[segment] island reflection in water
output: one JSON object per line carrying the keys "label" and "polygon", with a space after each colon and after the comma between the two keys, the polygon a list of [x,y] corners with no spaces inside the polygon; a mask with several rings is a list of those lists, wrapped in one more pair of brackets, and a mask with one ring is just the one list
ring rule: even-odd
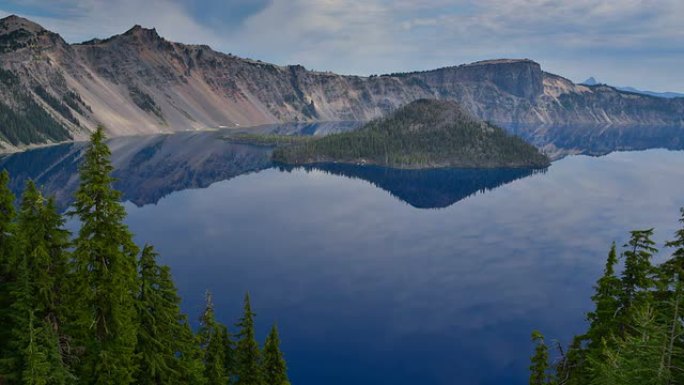
{"label": "island reflection in water", "polygon": [[[216,182],[274,167],[270,159],[272,147],[233,143],[224,139],[225,132],[194,132],[175,134],[116,138],[109,141],[114,168],[115,188],[122,192],[122,199],[140,206],[155,204],[162,198],[173,192],[196,188],[204,188]],[[482,193],[540,171],[531,169],[452,169],[402,170],[371,166],[335,164],[319,164],[304,169],[316,169],[340,176],[365,180],[415,208],[445,208],[475,193]],[[65,209],[70,204],[78,183],[78,165],[86,147],[87,143],[71,143],[32,150],[0,158],[0,167],[8,170],[12,176],[12,188],[18,196],[29,178],[34,180],[46,194],[54,196],[60,208]],[[310,124],[259,127],[260,133],[269,130],[290,135],[318,135],[341,131],[353,126],[349,124],[338,126],[325,126],[325,131]],[[282,171],[290,171],[291,167],[277,166]]]}
{"label": "island reflection in water", "polygon": [[[205,289],[213,292],[219,319],[225,322],[239,318],[241,296],[249,290],[257,317],[257,335],[263,339],[273,319],[278,322],[292,382],[301,385],[330,384],[439,384],[527,384],[531,331],[537,329],[565,344],[586,326],[584,312],[591,310],[592,285],[601,274],[610,243],[625,244],[629,230],[656,227],[656,241],[661,245],[678,228],[677,209],[684,204],[684,152],[658,150],[614,153],[604,157],[570,156],[556,162],[545,173],[533,174],[523,170],[432,170],[418,173],[372,167],[333,165],[278,170],[270,163],[270,148],[227,143],[218,132],[115,139],[110,141],[120,189],[124,190],[129,226],[139,244],[152,243],[172,270],[186,311],[195,323],[202,308]],[[85,145],[71,143],[1,158],[0,165],[19,177],[15,191],[31,176],[67,201],[77,182],[77,166]],[[577,143],[566,131],[549,131],[560,133],[549,146],[575,152]],[[621,149],[642,144],[624,142],[630,135],[605,131]],[[677,148],[676,130],[665,142],[652,142],[655,147]],[[66,224],[72,231],[78,227],[73,219]],[[437,210],[422,210],[415,207],[441,207]],[[598,152],[596,145],[585,151]]]}
{"label": "island reflection in water", "polygon": [[[323,123],[297,123],[261,126],[230,131],[186,132],[174,134],[115,138],[110,141],[116,188],[123,192],[123,199],[139,206],[154,204],[170,193],[195,188],[204,188],[216,182],[233,178],[247,173],[260,171],[274,166],[270,160],[271,147],[234,143],[223,139],[232,132],[250,132],[264,134],[320,136],[359,128],[360,122],[327,122]],[[317,164],[304,169],[316,169],[336,175],[365,180],[415,208],[445,208],[473,194],[486,192],[508,183],[543,171],[528,169],[457,169],[401,170],[372,166],[333,164]],[[614,151],[641,150],[653,148],[684,149],[684,126],[536,126],[506,126],[508,131],[520,136],[543,150],[553,159],[575,154],[604,155]],[[69,205],[78,184],[78,164],[85,148],[86,143],[71,143],[32,150],[0,158],[0,167],[8,170],[12,176],[12,188],[18,195],[28,179],[32,179],[49,195],[53,195],[63,210]],[[281,171],[289,171],[291,167],[278,166]]]}
{"label": "island reflection in water", "polygon": [[342,176],[352,179],[364,180],[385,191],[394,197],[416,208],[425,209],[435,209],[448,207],[461,200],[478,193],[484,193],[519,179],[538,173],[544,173],[546,169],[512,168],[482,169],[456,169],[444,168],[420,170],[407,170],[388,168],[371,165],[357,165],[326,163],[300,167],[279,167],[280,170],[288,172],[300,168],[306,171],[318,170],[333,175]]}

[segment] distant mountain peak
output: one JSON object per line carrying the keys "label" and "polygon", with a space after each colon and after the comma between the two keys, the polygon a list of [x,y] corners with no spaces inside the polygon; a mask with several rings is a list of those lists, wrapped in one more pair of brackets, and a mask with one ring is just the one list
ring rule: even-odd
{"label": "distant mountain peak", "polygon": [[140,25],[136,24],[122,35],[126,36],[130,36],[146,38],[153,40],[160,40],[162,39],[155,28],[145,28]]}
{"label": "distant mountain peak", "polygon": [[58,46],[62,47],[66,44],[59,35],[44,28],[40,25],[32,21],[16,15],[11,15],[4,18],[0,19],[0,49],[0,53],[20,51],[32,47],[50,48]]}
{"label": "distant mountain peak", "polygon": [[600,84],[593,76],[591,77],[590,77],[581,83],[579,83],[585,85],[590,86],[594,86]]}
{"label": "distant mountain peak", "polygon": [[28,32],[37,33],[45,31],[45,28],[38,24],[34,22],[19,16],[15,15],[11,15],[0,19],[0,35],[8,34],[18,30],[22,29]]}

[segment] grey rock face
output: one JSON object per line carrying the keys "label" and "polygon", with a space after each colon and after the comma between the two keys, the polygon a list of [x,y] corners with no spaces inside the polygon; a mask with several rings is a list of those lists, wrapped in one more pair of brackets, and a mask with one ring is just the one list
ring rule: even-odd
{"label": "grey rock face", "polygon": [[[66,128],[73,139],[83,139],[99,124],[104,124],[111,136],[207,129],[222,127],[240,127],[287,122],[344,121],[365,121],[375,118],[417,99],[432,98],[457,101],[477,117],[497,123],[571,124],[575,123],[628,124],[682,124],[684,120],[684,99],[667,100],[621,91],[611,87],[578,85],[562,77],[543,72],[538,64],[530,60],[493,60],[421,72],[364,77],[309,71],[300,65],[280,66],[217,52],[205,45],[187,45],[166,41],[154,30],[136,26],[121,35],[70,45],[57,35],[25,19],[11,16],[0,21],[0,68],[18,79],[23,92],[45,110],[54,122]],[[39,134],[12,140],[0,131],[0,151],[22,148],[35,143],[53,142],[52,136]],[[27,113],[26,98],[0,90],[0,103],[20,114]]]}

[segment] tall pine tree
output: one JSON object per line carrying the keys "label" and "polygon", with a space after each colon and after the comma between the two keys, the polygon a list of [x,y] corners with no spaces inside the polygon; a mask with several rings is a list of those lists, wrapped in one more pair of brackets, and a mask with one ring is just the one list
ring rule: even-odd
{"label": "tall pine tree", "polygon": [[179,383],[181,377],[179,356],[182,340],[179,338],[183,332],[182,315],[180,311],[180,299],[166,267],[159,266],[156,261],[157,255],[152,246],[146,245],[143,249],[139,264],[139,280],[140,288],[137,301],[139,326],[136,351],[138,355],[139,363],[135,378],[135,383],[140,385],[165,384],[174,384]]}
{"label": "tall pine tree", "polygon": [[203,357],[205,368],[205,377],[208,385],[224,385],[228,383],[230,375],[226,370],[227,363],[226,350],[226,346],[227,330],[225,326],[216,321],[214,307],[211,293],[207,292],[206,297],[206,304],[205,308],[200,319],[200,328],[199,333],[200,343],[203,350]]}
{"label": "tall pine tree", "polygon": [[620,298],[620,308],[623,318],[629,318],[629,310],[638,302],[647,299],[649,289],[653,287],[654,283],[653,277],[654,271],[651,261],[652,255],[658,251],[654,246],[655,242],[652,241],[653,229],[631,231],[631,237],[629,242],[623,246],[629,249],[623,252],[624,260],[624,268],[621,279],[622,285],[622,290]]}
{"label": "tall pine tree", "polygon": [[200,346],[200,341],[198,336],[194,334],[188,323],[184,323],[181,336],[179,337],[183,347],[178,355],[179,364],[179,384],[206,385],[207,379],[204,375],[204,354]]}
{"label": "tall pine tree", "polygon": [[609,339],[611,332],[615,330],[617,313],[619,306],[619,299],[621,292],[621,281],[615,274],[615,267],[618,261],[615,242],[613,243],[608,256],[604,270],[604,274],[598,281],[595,287],[595,293],[592,297],[595,306],[595,310],[587,315],[587,318],[590,323],[589,329],[586,336],[589,341],[589,349],[594,351],[600,349],[602,345],[602,340]]}
{"label": "tall pine tree", "polygon": [[[15,279],[14,265],[15,253],[13,249],[14,241],[14,235],[15,201],[15,197],[9,187],[10,178],[8,171],[4,170],[0,174],[0,325],[8,325],[10,322],[10,314],[9,310],[12,303],[10,286]],[[6,350],[11,337],[9,328],[5,327],[0,327],[0,357],[5,357],[9,354]],[[0,383],[4,375],[4,370],[0,369]]]}
{"label": "tall pine tree", "polygon": [[200,345],[200,340],[198,336],[194,334],[186,319],[182,325],[181,334],[177,337],[181,346],[178,356],[179,362],[179,383],[184,384],[203,385],[207,384],[207,380],[205,376],[205,368],[203,360],[204,355]]}
{"label": "tall pine tree", "polygon": [[262,370],[265,385],[289,385],[289,381],[287,375],[287,369],[283,354],[280,349],[280,341],[278,333],[277,326],[274,324],[266,340],[263,351]]}
{"label": "tall pine tree", "polygon": [[63,316],[61,297],[61,285],[65,278],[67,258],[68,232],[62,228],[64,222],[52,203],[47,204],[33,182],[29,182],[22,197],[21,208],[17,222],[16,252],[19,257],[17,267],[17,280],[12,289],[11,321],[8,325],[12,333],[12,339],[9,344],[11,353],[5,356],[6,362],[11,362],[13,367],[12,371],[17,383],[65,384],[72,379],[64,361],[67,351],[61,343]]}
{"label": "tall pine tree", "polygon": [[75,242],[70,292],[72,296],[70,313],[73,317],[70,330],[78,347],[84,351],[77,367],[81,382],[95,385],[125,385],[131,383],[136,369],[135,349],[138,325],[135,300],[138,289],[136,266],[137,247],[133,242],[131,234],[123,222],[126,214],[120,202],[120,193],[113,189],[112,166],[110,162],[110,152],[105,142],[104,128],[100,126],[92,136],[90,146],[86,152],[80,170],[80,185],[76,193],[71,215],[78,217],[81,223],[81,228]]}
{"label": "tall pine tree", "polygon": [[0,263],[0,279],[2,279],[7,272],[10,261],[13,254],[11,253],[12,227],[15,213],[14,202],[16,198],[9,187],[10,178],[7,170],[0,171]]}
{"label": "tall pine tree", "polygon": [[665,280],[670,283],[673,283],[675,276],[678,276],[680,280],[684,280],[684,208],[680,209],[681,216],[679,221],[683,226],[675,232],[675,239],[666,243],[666,247],[674,248],[672,258],[667,261],[663,264],[661,269]]}
{"label": "tall pine tree", "polygon": [[6,281],[6,274],[10,271],[11,262],[14,256],[11,248],[13,231],[12,229],[15,216],[15,197],[9,187],[10,179],[9,174],[5,169],[0,174],[0,284]]}
{"label": "tall pine tree", "polygon": [[649,304],[638,304],[632,311],[628,327],[630,329],[625,338],[615,337],[610,346],[604,347],[604,356],[590,359],[592,378],[591,385],[674,385],[673,378],[673,369],[670,361],[674,355],[681,356],[681,351],[670,346],[671,330],[680,332],[681,326],[671,329],[671,323],[663,324],[658,322],[655,312]]}
{"label": "tall pine tree", "polygon": [[531,359],[529,385],[546,385],[551,383],[549,372],[549,357],[548,348],[544,341],[543,335],[538,331],[534,331],[532,334],[532,341],[536,344],[534,353]]}
{"label": "tall pine tree", "polygon": [[239,329],[237,336],[238,338],[236,345],[235,358],[236,374],[237,378],[236,385],[263,385],[263,374],[261,371],[260,349],[255,337],[254,319],[255,315],[252,311],[251,307],[249,294],[245,294],[243,316],[237,325]]}

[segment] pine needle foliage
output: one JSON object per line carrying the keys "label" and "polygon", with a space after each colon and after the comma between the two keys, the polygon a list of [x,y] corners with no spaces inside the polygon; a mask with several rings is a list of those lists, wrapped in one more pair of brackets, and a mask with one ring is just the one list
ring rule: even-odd
{"label": "pine needle foliage", "polygon": [[[623,264],[620,276],[615,273],[619,263],[615,244],[611,247],[602,276],[595,285],[595,294],[591,297],[596,308],[587,315],[589,326],[587,332],[576,337],[570,349],[560,357],[554,375],[557,385],[672,385],[684,383],[684,281],[681,273],[684,266],[684,209],[682,209],[681,228],[675,232],[675,239],[664,245],[674,250],[670,258],[660,265],[653,265],[652,258],[658,251],[653,240],[653,229],[631,231],[629,240],[623,247],[622,258]],[[531,377],[539,385],[541,360],[538,343],[533,361],[540,364],[531,366]]]}
{"label": "pine needle foliage", "polygon": [[282,352],[280,349],[280,341],[277,326],[274,324],[266,340],[263,351],[262,371],[263,373],[265,384],[270,385],[290,385],[287,375],[287,366]]}
{"label": "pine needle foliage", "polygon": [[[152,246],[146,245],[141,254],[124,222],[126,214],[120,201],[121,193],[113,189],[112,167],[103,128],[99,127],[93,135],[80,170],[81,181],[73,208],[68,214],[79,219],[80,229],[74,238],[64,228],[65,218],[58,212],[54,199],[44,197],[32,181],[27,182],[17,213],[14,196],[9,189],[10,178],[6,171],[0,172],[0,352],[0,385],[162,385],[166,384],[229,385],[241,380],[243,384],[262,384],[259,348],[255,338],[253,314],[247,297],[244,316],[241,320],[241,360],[237,359],[227,327],[216,320],[214,306],[209,295],[198,332],[194,332],[180,306],[181,302],[169,268],[158,263],[158,255]],[[281,379],[287,376],[277,334],[268,336],[267,345]]]}
{"label": "pine needle foliage", "polygon": [[249,294],[246,294],[244,300],[243,316],[237,324],[238,330],[235,357],[236,355],[236,374],[237,378],[236,385],[264,385],[264,379],[261,367],[261,352],[255,337],[255,329],[254,320],[255,314],[252,310]]}

